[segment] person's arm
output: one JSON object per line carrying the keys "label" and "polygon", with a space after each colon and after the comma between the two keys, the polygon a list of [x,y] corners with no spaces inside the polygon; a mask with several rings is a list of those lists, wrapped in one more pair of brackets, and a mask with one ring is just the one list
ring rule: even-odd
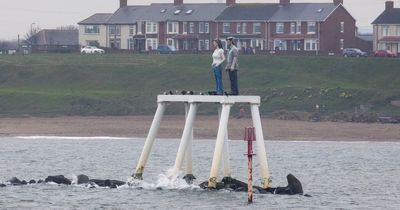
{"label": "person's arm", "polygon": [[221,65],[225,60],[225,57],[224,52],[225,51],[221,50],[220,51],[221,62],[220,63],[219,62],[217,66]]}
{"label": "person's arm", "polygon": [[235,68],[235,64],[237,63],[238,51],[239,50],[235,49],[232,51],[232,55],[233,57],[232,62],[230,68],[232,70],[236,69]]}

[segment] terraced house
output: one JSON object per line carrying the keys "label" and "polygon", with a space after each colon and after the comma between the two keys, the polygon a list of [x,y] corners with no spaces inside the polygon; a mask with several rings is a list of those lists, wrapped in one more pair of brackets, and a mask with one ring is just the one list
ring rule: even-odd
{"label": "terraced house", "polygon": [[97,45],[103,47],[139,51],[146,51],[156,49],[159,44],[171,45],[180,51],[206,51],[211,49],[213,39],[218,38],[223,39],[229,36],[234,36],[241,50],[253,52],[265,52],[276,51],[292,53],[307,52],[318,53],[339,53],[343,48],[356,47],[356,21],[343,6],[343,0],[334,0],[330,3],[292,3],[288,0],[279,0],[279,3],[262,3],[246,4],[238,3],[234,0],[228,0],[224,3],[192,4],[187,4],[180,0],[176,0],[169,4],[152,4],[144,6],[127,6],[127,0],[120,0],[120,7],[114,14],[96,14],[80,22],[80,45]]}
{"label": "terraced house", "polygon": [[394,8],[394,1],[387,1],[385,4],[385,9],[377,18],[373,23],[374,38],[373,45],[374,50],[389,50],[395,53],[400,54],[400,8]]}

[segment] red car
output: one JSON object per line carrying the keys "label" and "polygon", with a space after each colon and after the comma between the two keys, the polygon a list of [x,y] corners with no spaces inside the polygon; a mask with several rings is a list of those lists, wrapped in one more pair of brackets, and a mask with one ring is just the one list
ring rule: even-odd
{"label": "red car", "polygon": [[377,57],[396,57],[398,56],[394,53],[388,50],[377,50],[379,51],[375,51],[374,56]]}

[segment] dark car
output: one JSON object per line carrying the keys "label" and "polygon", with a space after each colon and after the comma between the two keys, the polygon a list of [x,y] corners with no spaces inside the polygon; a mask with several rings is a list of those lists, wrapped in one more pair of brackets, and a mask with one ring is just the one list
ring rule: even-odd
{"label": "dark car", "polygon": [[360,49],[354,48],[347,48],[343,50],[343,56],[346,57],[366,57],[368,56],[366,52],[361,51]]}
{"label": "dark car", "polygon": [[166,45],[160,44],[162,45],[158,45],[157,52],[160,54],[171,54],[176,53],[176,48],[173,46]]}
{"label": "dark car", "polygon": [[375,51],[374,56],[377,57],[396,57],[396,54],[388,50],[377,50],[379,51]]}

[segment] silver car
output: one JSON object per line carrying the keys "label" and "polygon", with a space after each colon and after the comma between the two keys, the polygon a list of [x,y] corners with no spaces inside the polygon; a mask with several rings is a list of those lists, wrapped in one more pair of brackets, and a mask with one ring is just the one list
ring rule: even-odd
{"label": "silver car", "polygon": [[96,47],[92,46],[85,46],[85,47],[81,49],[81,53],[92,54],[102,54],[106,52],[102,49],[100,49]]}

